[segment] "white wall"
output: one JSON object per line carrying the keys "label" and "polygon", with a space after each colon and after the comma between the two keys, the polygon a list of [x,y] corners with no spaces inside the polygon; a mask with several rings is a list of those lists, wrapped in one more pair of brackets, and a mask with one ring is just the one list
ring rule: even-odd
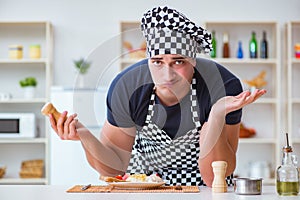
{"label": "white wall", "polygon": [[[75,69],[73,65],[72,60],[81,57],[88,57],[90,53],[96,48],[100,46],[102,48],[97,55],[99,62],[93,64],[90,74],[95,70],[99,73],[99,68],[102,72],[107,67],[105,63],[119,54],[118,38],[119,32],[119,21],[124,21],[139,20],[144,12],[158,5],[167,5],[178,9],[191,19],[200,24],[210,20],[246,20],[253,21],[261,20],[265,21],[270,20],[279,22],[283,33],[284,24],[290,20],[300,20],[300,0],[253,0],[249,1],[243,0],[215,0],[211,1],[205,0],[174,0],[170,1],[156,0],[141,1],[137,0],[124,1],[120,0],[46,0],[0,0],[0,21],[11,20],[47,20],[51,21],[54,27],[54,85],[72,86],[76,77]],[[108,72],[101,78],[104,79],[103,84],[107,84],[112,77],[117,73],[118,67],[117,63],[113,63],[109,68]],[[100,77],[91,77],[97,79]]]}

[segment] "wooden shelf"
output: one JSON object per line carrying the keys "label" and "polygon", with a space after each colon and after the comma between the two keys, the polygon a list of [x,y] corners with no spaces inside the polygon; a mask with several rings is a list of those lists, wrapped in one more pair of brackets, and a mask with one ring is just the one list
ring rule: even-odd
{"label": "wooden shelf", "polygon": [[292,143],[300,144],[300,138],[293,138],[292,141]]}
{"label": "wooden shelf", "polygon": [[300,64],[300,59],[299,58],[295,59],[297,58],[292,58],[291,62],[293,63],[291,64]]}
{"label": "wooden shelf", "polygon": [[35,59],[22,58],[24,59],[19,59],[13,60],[15,59],[9,59],[1,58],[0,60],[0,64],[25,64],[29,63],[27,64],[38,63],[45,64],[45,63],[49,61],[45,58]]}
{"label": "wooden shelf", "polygon": [[13,99],[7,100],[3,100],[1,101],[0,99],[0,104],[3,103],[1,104],[8,103],[6,104],[22,103],[30,104],[33,103],[46,103],[47,101],[47,99],[45,98],[41,98],[27,99],[22,98],[18,99]]}
{"label": "wooden shelf", "polygon": [[254,104],[274,104],[278,103],[278,99],[274,98],[265,98],[263,97],[254,102]]}
{"label": "wooden shelf", "polygon": [[300,98],[293,98],[291,99],[291,103],[295,104],[294,103],[296,104],[300,103]]}
{"label": "wooden shelf", "polygon": [[32,144],[44,144],[48,142],[48,139],[46,138],[0,138],[0,145],[1,143],[4,144],[9,144],[7,143],[14,144],[20,143],[25,144],[23,143]]}
{"label": "wooden shelf", "polygon": [[276,144],[277,142],[277,140],[273,138],[240,138],[239,141],[239,143],[244,144]]}
{"label": "wooden shelf", "polygon": [[[49,144],[48,140],[49,132],[49,123],[40,111],[42,105],[48,101],[50,96],[50,89],[52,81],[52,69],[53,43],[53,32],[51,23],[47,21],[0,21],[0,46],[5,48],[0,48],[0,80],[4,82],[0,87],[0,91],[10,95],[12,99],[0,101],[0,113],[25,113],[29,112],[35,114],[35,127],[40,138],[0,138],[0,152],[1,164],[6,165],[9,170],[7,176],[16,175],[16,177],[5,177],[0,180],[0,184],[48,184],[49,174]],[[44,160],[45,166],[45,177],[40,179],[26,179],[18,178],[20,160],[29,160],[37,158]],[[23,91],[19,85],[19,81],[28,76],[34,76],[37,80],[38,84],[36,88],[36,98],[28,99],[24,98]],[[8,47],[16,42],[24,47],[22,59],[8,59]],[[34,44],[39,44],[41,49],[41,58],[37,59],[29,59],[29,47]]]}
{"label": "wooden shelf", "polygon": [[[300,41],[300,21],[289,21],[286,25],[286,52],[287,78],[286,76],[287,84],[287,117],[286,121],[287,125],[287,132],[292,135],[297,135],[299,127],[299,117],[298,113],[300,112],[300,94],[298,89],[300,82],[300,59],[295,58],[294,49],[294,45]],[[300,143],[300,138],[293,138],[291,143],[291,145]]]}
{"label": "wooden shelf", "polygon": [[0,178],[0,184],[48,184],[48,183],[47,179],[43,178],[7,178],[3,177],[5,178]]}
{"label": "wooden shelf", "polygon": [[214,59],[216,62],[226,64],[270,64],[274,65],[277,64],[277,59],[272,58],[266,59],[258,59],[260,58],[255,59],[243,58],[244,59],[232,58],[218,58]]}

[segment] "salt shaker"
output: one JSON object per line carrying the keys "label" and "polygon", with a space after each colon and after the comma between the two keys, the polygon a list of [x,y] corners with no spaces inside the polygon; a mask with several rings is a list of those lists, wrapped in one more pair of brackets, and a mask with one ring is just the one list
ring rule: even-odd
{"label": "salt shaker", "polygon": [[227,185],[225,179],[225,175],[227,167],[227,162],[225,161],[216,161],[212,162],[213,171],[214,175],[214,179],[212,185],[212,192],[217,193],[222,193],[227,192]]}

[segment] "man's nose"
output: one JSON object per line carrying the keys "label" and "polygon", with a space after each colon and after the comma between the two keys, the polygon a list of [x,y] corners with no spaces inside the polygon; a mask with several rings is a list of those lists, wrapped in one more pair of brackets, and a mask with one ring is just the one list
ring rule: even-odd
{"label": "man's nose", "polygon": [[164,75],[167,80],[169,80],[173,79],[176,74],[176,73],[172,67],[170,65],[166,64],[164,67]]}

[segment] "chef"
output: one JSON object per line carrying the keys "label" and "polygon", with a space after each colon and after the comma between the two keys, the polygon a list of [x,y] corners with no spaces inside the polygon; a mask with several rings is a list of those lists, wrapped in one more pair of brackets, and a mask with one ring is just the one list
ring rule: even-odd
{"label": "chef", "polygon": [[147,58],[129,67],[116,76],[112,82],[107,97],[107,117],[102,129],[99,139],[95,139],[87,128],[77,120],[77,114],[68,115],[67,111],[63,112],[59,120],[55,121],[54,117],[50,115],[51,126],[62,140],[80,140],[85,151],[89,164],[103,176],[114,176],[126,173],[137,174],[137,173],[158,174],[169,185],[206,185],[211,187],[213,179],[212,162],[218,160],[222,160],[227,162],[226,180],[228,185],[232,185],[232,175],[236,166],[236,153],[238,145],[238,137],[243,107],[253,102],[264,94],[267,90],[243,91],[240,80],[223,66],[211,60],[203,58],[196,58],[197,54],[211,52],[211,35],[208,31],[197,25],[178,11],[167,6],[153,8],[145,13],[141,20],[141,29],[147,44]]}

